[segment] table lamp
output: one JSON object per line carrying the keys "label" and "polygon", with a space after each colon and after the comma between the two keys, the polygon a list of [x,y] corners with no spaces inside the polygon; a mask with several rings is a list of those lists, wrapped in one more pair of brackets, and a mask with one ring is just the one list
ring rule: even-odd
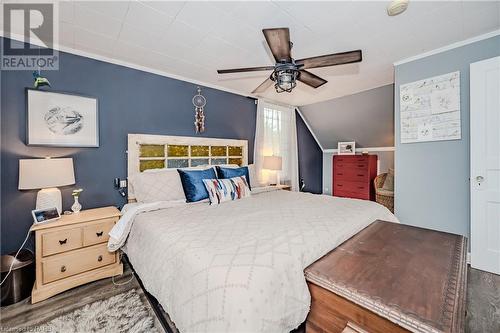
{"label": "table lamp", "polygon": [[62,210],[62,203],[61,192],[57,187],[75,184],[74,170],[72,158],[44,158],[40,159],[19,159],[19,183],[18,190],[40,189],[37,195],[36,205],[36,209],[43,209],[56,207],[60,214]]}
{"label": "table lamp", "polygon": [[280,156],[264,156],[263,165],[263,169],[271,170],[275,170],[276,172],[276,184],[269,184],[272,185],[276,185],[280,184],[279,171],[283,170],[282,169],[282,157]]}

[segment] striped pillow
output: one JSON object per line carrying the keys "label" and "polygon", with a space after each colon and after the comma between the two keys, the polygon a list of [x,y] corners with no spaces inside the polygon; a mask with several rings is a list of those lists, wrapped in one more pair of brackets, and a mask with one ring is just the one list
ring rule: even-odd
{"label": "striped pillow", "polygon": [[230,201],[248,197],[252,194],[251,193],[245,176],[240,176],[227,179],[203,179],[203,182],[207,191],[209,195],[210,204],[219,204],[225,201]]}

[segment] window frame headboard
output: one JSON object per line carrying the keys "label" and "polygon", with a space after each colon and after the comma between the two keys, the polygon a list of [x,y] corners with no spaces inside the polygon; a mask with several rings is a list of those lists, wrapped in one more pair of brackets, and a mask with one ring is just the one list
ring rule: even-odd
{"label": "window frame headboard", "polygon": [[[134,203],[135,199],[134,191],[130,181],[134,176],[140,173],[140,145],[163,145],[166,147],[167,145],[210,146],[233,146],[242,147],[242,165],[248,165],[248,140],[216,138],[179,136],[172,136],[148,134],[128,134],[127,166],[128,192],[128,201]],[[168,160],[166,156],[164,160]]]}

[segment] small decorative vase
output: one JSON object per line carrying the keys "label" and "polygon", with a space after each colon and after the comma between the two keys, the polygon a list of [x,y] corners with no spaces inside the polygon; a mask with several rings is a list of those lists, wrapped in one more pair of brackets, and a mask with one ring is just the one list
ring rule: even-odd
{"label": "small decorative vase", "polygon": [[78,196],[74,196],[74,202],[72,206],[71,205],[71,210],[75,213],[79,213],[81,211],[82,207],[83,206],[79,203]]}

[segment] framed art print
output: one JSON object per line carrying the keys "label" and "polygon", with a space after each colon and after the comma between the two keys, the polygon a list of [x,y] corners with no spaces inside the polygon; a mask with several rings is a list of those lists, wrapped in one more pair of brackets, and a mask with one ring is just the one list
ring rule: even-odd
{"label": "framed art print", "polygon": [[338,155],[355,155],[355,143],[354,141],[352,142],[338,142]]}
{"label": "framed art print", "polygon": [[27,88],[26,93],[27,117],[27,145],[53,146],[64,147],[99,147],[98,102],[96,98],[63,92],[51,91],[45,91]]}

